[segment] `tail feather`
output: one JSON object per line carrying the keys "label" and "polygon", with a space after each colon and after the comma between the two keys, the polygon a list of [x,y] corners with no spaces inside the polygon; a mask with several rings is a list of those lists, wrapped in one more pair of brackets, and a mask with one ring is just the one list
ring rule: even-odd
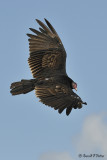
{"label": "tail feather", "polygon": [[10,87],[11,91],[10,92],[12,95],[25,94],[33,90],[34,90],[35,86],[36,79],[32,79],[30,80],[20,80],[22,81],[12,83]]}

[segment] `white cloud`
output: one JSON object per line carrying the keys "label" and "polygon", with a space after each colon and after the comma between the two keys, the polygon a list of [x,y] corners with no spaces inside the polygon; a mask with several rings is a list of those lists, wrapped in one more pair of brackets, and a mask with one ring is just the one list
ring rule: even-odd
{"label": "white cloud", "polygon": [[40,160],[74,160],[69,153],[65,152],[49,152],[51,153],[46,153],[41,155]]}
{"label": "white cloud", "polygon": [[[85,154],[87,155],[94,154],[105,155],[103,156],[105,157],[100,159],[104,159],[107,157],[107,123],[106,123],[107,121],[104,120],[105,116],[105,114],[101,113],[103,114],[96,114],[88,116],[84,121],[81,131],[74,136],[76,137],[73,137],[72,143],[74,150],[76,154],[76,159],[79,154]],[[41,155],[40,160],[74,160],[69,153],[70,152],[49,152]],[[101,158],[97,158],[99,159]]]}
{"label": "white cloud", "polygon": [[92,153],[97,151],[101,154],[106,154],[107,152],[107,125],[104,120],[105,115],[103,114],[98,114],[100,115],[94,114],[96,115],[92,115],[86,118],[83,125],[82,131],[78,134],[77,134],[73,140],[74,143],[78,152],[81,153]]}

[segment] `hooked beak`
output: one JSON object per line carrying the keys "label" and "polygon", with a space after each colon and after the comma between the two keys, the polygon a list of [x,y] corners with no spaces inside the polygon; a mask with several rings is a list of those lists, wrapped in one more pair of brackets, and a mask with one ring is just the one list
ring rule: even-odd
{"label": "hooked beak", "polygon": [[74,89],[77,91],[77,88]]}

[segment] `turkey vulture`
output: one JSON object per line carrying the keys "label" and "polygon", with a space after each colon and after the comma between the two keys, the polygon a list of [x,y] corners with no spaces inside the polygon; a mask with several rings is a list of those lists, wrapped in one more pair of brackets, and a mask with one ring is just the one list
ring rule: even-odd
{"label": "turkey vulture", "polygon": [[36,19],[37,22],[40,26],[39,31],[35,29],[31,28],[29,29],[35,34],[27,34],[29,42],[29,47],[30,55],[28,59],[29,66],[33,75],[34,79],[28,80],[26,80],[22,79],[21,81],[12,83],[10,87],[11,91],[10,91],[12,95],[25,94],[35,89],[36,96],[40,99],[40,102],[53,108],[59,112],[60,113],[62,113],[65,108],[66,110],[66,115],[69,115],[72,109],[82,108],[82,104],[86,104],[88,103],[82,101],[82,100],[77,94],[73,92],[73,89],[77,90],[77,84],[70,78],[68,76],[66,72],[66,52],[60,38],[55,30],[48,20],[45,19],[46,25],[42,22],[40,20]]}

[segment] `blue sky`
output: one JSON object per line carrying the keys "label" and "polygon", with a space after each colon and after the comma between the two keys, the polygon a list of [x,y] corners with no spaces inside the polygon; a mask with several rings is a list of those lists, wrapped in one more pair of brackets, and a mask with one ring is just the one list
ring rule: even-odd
{"label": "blue sky", "polygon": [[[107,146],[107,107],[106,103],[107,95],[107,39],[107,0],[93,0],[69,0],[65,1],[57,0],[52,1],[48,0],[15,1],[11,0],[10,1],[2,0],[0,2],[0,57],[0,71],[1,75],[0,92],[1,97],[0,104],[0,159],[5,160],[30,160],[28,159],[37,160],[66,160],[75,160],[79,159],[78,154],[87,153],[85,154],[95,153],[104,154],[106,160]],[[80,110],[73,110],[69,117],[65,116],[65,112],[61,115],[52,109],[41,104],[35,96],[34,91],[25,95],[15,96],[11,96],[9,86],[14,81],[18,81],[24,78],[27,79],[31,79],[32,77],[27,61],[29,54],[28,39],[25,33],[30,33],[29,28],[38,28],[38,25],[35,21],[35,19],[45,20],[42,18],[47,18],[52,24],[58,33],[63,43],[67,53],[67,73],[72,79],[78,83],[78,89],[77,94],[89,104]]]}

